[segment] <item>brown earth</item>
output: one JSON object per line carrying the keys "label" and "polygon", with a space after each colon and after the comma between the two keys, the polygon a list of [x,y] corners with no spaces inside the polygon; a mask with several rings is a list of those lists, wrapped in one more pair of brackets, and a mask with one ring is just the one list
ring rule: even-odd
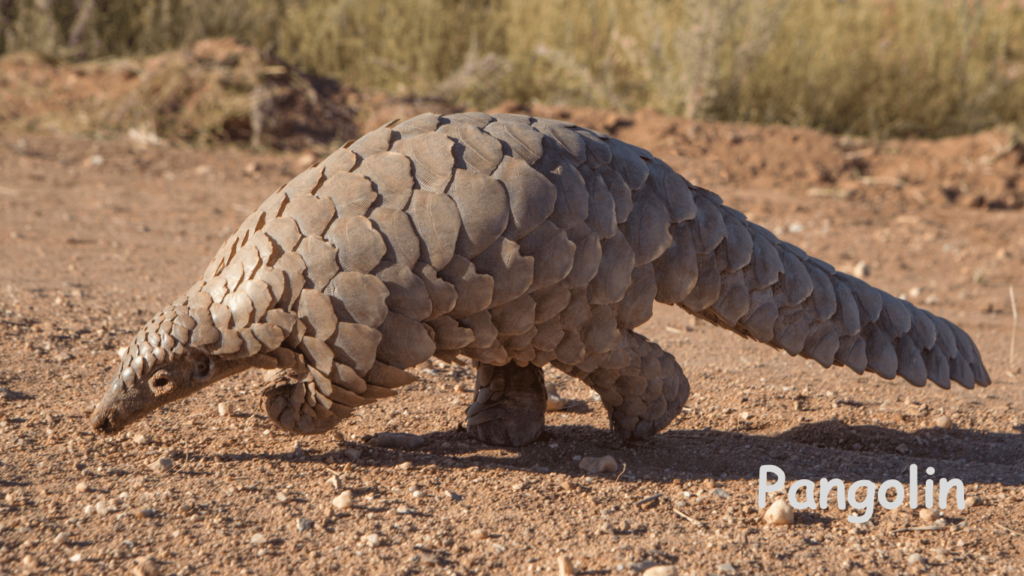
{"label": "brown earth", "polygon": [[[953,320],[975,338],[995,383],[985,390],[918,388],[789,356],[694,320],[680,309],[661,306],[642,332],[679,358],[694,391],[685,413],[647,444],[621,444],[608,432],[605,414],[581,383],[549,372],[569,402],[564,411],[551,413],[543,440],[522,449],[495,448],[471,440],[460,427],[473,394],[470,369],[439,364],[419,368],[422,379],[395,397],[361,409],[332,434],[296,439],[274,429],[257,409],[262,376],[248,372],[152,415],[116,437],[96,436],[85,418],[117,367],[117,352],[151,316],[192,284],[222,241],[263,199],[328,147],[314,142],[307,151],[253,152],[234,147],[153,146],[112,133],[90,138],[39,130],[0,133],[0,513],[0,573],[351,574],[495,574],[558,573],[558,556],[567,556],[579,574],[637,574],[651,565],[675,565],[682,574],[822,573],[895,574],[910,572],[1020,574],[1024,557],[1024,447],[1021,432],[1023,334],[1010,363],[1013,315],[1008,287],[1015,284],[1024,308],[1024,231],[1021,206],[1024,152],[1010,132],[997,130],[939,141],[870,142],[780,126],[731,125],[537,105],[529,113],[570,119],[645,147],[761,224],[844,271],[866,262],[870,283]],[[936,467],[935,477],[960,478],[978,503],[964,510],[946,509],[948,525],[937,530],[895,532],[927,524],[905,505],[890,512],[877,508],[867,524],[853,525],[840,510],[799,511],[793,526],[766,528],[756,504],[758,467],[774,463],[793,479],[901,480],[911,464]],[[369,124],[422,110],[421,102],[376,103],[357,110]],[[380,432],[421,434],[423,446],[406,450],[374,446]],[[607,455],[619,461],[616,473],[585,474],[576,458]],[[354,506],[337,512],[330,502],[341,490],[353,490]],[[174,462],[169,474],[150,469],[161,456]],[[219,416],[218,402],[234,406],[233,416]],[[941,415],[952,417],[953,430],[935,425]]]}

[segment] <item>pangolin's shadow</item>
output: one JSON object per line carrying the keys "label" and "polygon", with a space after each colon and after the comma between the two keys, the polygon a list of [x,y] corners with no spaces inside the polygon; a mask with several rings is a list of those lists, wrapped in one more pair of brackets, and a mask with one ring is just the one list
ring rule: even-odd
{"label": "pangolin's shadow", "polygon": [[[931,428],[908,432],[876,426],[850,426],[838,420],[801,424],[773,437],[748,432],[712,430],[668,430],[645,442],[623,442],[606,429],[575,425],[548,426],[539,440],[525,447],[495,447],[471,439],[462,427],[423,434],[424,445],[410,450],[375,447],[371,436],[367,442],[348,443],[330,452],[306,457],[347,462],[344,450],[352,447],[362,450],[359,466],[392,467],[403,461],[451,469],[477,467],[584,475],[578,464],[581,457],[612,455],[619,463],[619,469],[603,476],[625,480],[670,481],[674,479],[757,479],[761,465],[772,464],[784,470],[788,481],[799,479],[839,478],[849,482],[864,479],[879,483],[891,478],[907,482],[909,465],[918,464],[920,482],[924,482],[928,465],[936,468],[934,478],[957,478],[966,483],[1024,484],[1024,437],[1019,433],[1002,433],[971,430]],[[292,460],[303,457],[291,453],[271,454],[221,454],[227,460]]]}

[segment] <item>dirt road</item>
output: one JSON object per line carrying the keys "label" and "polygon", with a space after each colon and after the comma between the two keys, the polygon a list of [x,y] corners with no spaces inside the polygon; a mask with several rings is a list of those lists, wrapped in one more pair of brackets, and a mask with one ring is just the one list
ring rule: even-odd
{"label": "dirt road", "polygon": [[[0,573],[351,574],[497,574],[558,573],[558,556],[567,556],[579,574],[638,574],[652,565],[675,565],[681,574],[848,573],[1020,574],[1024,557],[1024,445],[1022,432],[1024,329],[1017,335],[1015,364],[1010,365],[1012,284],[1024,315],[1024,214],[1012,209],[1021,192],[1024,154],[997,131],[936,143],[890,142],[879,145],[797,129],[713,124],[607,112],[539,107],[531,113],[569,118],[645,147],[785,240],[845,271],[867,272],[866,281],[959,323],[976,341],[995,383],[989,389],[944,391],[816,365],[693,320],[682,310],[660,306],[642,332],[679,358],[694,391],[685,413],[650,443],[623,445],[611,437],[603,410],[582,384],[551,372],[568,401],[565,411],[549,413],[543,440],[522,449],[498,449],[473,441],[459,428],[472,397],[470,369],[438,363],[418,370],[422,378],[395,398],[362,408],[333,434],[296,440],[272,428],[257,408],[262,376],[247,372],[152,415],[116,437],[96,436],[84,418],[117,368],[117,353],[148,318],[193,284],[221,242],[263,199],[291,177],[299,154],[144,147],[126,138],[103,140],[35,133],[0,135]],[[789,479],[898,480],[907,485],[909,464],[935,467],[935,478],[961,478],[973,507],[948,511],[945,528],[895,532],[930,525],[905,505],[891,511],[878,508],[864,525],[847,522],[848,510],[798,511],[792,527],[766,527],[756,503],[758,470],[764,463],[781,467]],[[375,447],[376,433],[401,432],[423,436],[424,445],[409,450]],[[580,457],[614,456],[617,471],[588,475],[579,469]],[[353,507],[337,511],[330,502],[345,489],[354,494]],[[174,463],[166,474],[150,468],[161,457]],[[939,416],[950,416],[954,428],[938,427]],[[228,417],[218,414],[219,402],[233,409]]]}

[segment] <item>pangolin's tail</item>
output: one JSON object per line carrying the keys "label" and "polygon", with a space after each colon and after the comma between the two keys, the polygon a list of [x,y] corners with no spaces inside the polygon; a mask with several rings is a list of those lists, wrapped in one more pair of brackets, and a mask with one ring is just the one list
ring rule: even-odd
{"label": "pangolin's tail", "polygon": [[775,237],[770,231],[747,221],[742,213],[723,205],[719,197],[708,191],[693,187],[697,217],[671,225],[672,246],[654,262],[657,281],[657,301],[678,305],[702,319],[793,354],[813,359],[825,367],[844,364],[858,373],[869,371],[891,380],[898,374],[916,386],[924,386],[929,379],[947,390],[952,379],[965,387],[986,386],[991,382],[976,345],[964,331],[950,322],[874,288],[858,279],[835,270],[832,266]]}

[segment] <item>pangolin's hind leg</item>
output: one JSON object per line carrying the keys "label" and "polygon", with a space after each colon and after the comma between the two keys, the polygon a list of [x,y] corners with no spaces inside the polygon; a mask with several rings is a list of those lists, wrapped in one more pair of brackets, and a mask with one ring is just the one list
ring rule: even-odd
{"label": "pangolin's hind leg", "polygon": [[681,411],[689,395],[689,384],[675,358],[639,334],[625,330],[617,348],[604,355],[599,368],[585,374],[573,369],[574,374],[598,392],[608,413],[612,430],[624,440],[636,440],[649,438],[669,424]]}
{"label": "pangolin's hind leg", "polygon": [[525,445],[537,439],[543,429],[547,398],[543,380],[542,368],[529,364],[523,368],[512,361],[503,366],[478,365],[476,389],[473,403],[467,410],[468,421],[467,430],[472,437],[490,444],[520,446]]}

